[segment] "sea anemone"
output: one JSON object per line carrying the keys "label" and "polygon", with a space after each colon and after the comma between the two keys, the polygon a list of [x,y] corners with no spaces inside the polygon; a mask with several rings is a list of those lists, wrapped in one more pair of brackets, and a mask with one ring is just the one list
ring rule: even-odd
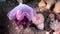
{"label": "sea anemone", "polygon": [[42,0],[38,3],[39,11],[41,11],[41,12],[45,10],[46,4],[44,0]]}
{"label": "sea anemone", "polygon": [[54,9],[55,14],[56,13],[60,13],[60,1],[56,3]]}
{"label": "sea anemone", "polygon": [[47,4],[46,9],[50,10],[51,6],[55,3],[56,3],[56,0],[45,0]]}
{"label": "sea anemone", "polygon": [[19,5],[13,9],[9,12],[8,13],[7,15],[10,20],[14,20],[18,26],[21,25],[23,25],[25,28],[32,19],[35,15],[35,13],[36,13],[34,9],[29,6],[25,4],[21,4]]}
{"label": "sea anemone", "polygon": [[33,24],[35,24],[36,25],[38,29],[43,29],[44,27],[44,16],[41,14],[36,14],[36,15],[33,19]]}

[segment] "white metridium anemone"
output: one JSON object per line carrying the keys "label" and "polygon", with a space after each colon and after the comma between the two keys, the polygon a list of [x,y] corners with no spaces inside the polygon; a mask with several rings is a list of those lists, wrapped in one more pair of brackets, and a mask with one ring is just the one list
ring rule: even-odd
{"label": "white metridium anemone", "polygon": [[60,21],[59,23],[56,19],[56,21],[53,21],[53,24],[51,21],[50,27],[54,30],[56,31],[60,26]]}
{"label": "white metridium anemone", "polygon": [[60,34],[60,28],[59,28],[52,34]]}
{"label": "white metridium anemone", "polygon": [[47,4],[46,9],[50,10],[52,5],[56,3],[56,0],[45,0]]}
{"label": "white metridium anemone", "polygon": [[54,9],[53,9],[55,13],[60,13],[60,1],[56,3]]}
{"label": "white metridium anemone", "polygon": [[39,10],[41,12],[45,11],[45,9],[46,5],[45,0],[41,0],[38,4]]}
{"label": "white metridium anemone", "polygon": [[35,24],[36,25],[38,29],[42,29],[43,31],[44,25],[44,16],[41,14],[36,14],[36,15],[33,19],[33,24]]}

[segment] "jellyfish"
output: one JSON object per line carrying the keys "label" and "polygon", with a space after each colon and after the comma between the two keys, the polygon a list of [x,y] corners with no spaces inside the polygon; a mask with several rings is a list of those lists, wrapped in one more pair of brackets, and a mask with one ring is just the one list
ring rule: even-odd
{"label": "jellyfish", "polygon": [[30,24],[30,22],[35,15],[36,13],[34,9],[29,6],[25,4],[21,4],[17,6],[9,12],[8,11],[7,17],[8,15],[9,20],[14,20],[18,26],[21,25],[23,25],[25,29],[25,26],[26,28],[29,22]]}

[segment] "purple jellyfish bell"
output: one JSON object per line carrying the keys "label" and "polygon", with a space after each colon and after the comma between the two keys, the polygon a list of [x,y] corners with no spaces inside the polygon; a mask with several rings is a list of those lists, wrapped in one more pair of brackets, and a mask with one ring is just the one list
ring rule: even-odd
{"label": "purple jellyfish bell", "polygon": [[34,9],[27,5],[23,4],[19,5],[9,12],[7,15],[10,20],[15,20],[17,25],[20,26],[18,25],[23,24],[25,26],[27,26],[29,21],[31,21],[33,17],[34,17],[36,13]]}

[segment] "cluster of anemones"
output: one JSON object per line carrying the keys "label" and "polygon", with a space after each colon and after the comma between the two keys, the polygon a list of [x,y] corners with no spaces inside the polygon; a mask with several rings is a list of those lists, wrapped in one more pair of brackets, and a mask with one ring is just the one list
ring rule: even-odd
{"label": "cluster of anemones", "polygon": [[[24,29],[29,25],[32,20],[32,22],[35,26],[36,24],[36,26],[38,29],[42,29],[43,31],[44,27],[44,20],[45,20],[43,15],[40,13],[41,14],[37,14],[35,10],[29,6],[24,4],[20,4],[22,5],[19,5],[9,12],[7,15],[10,20],[14,20],[15,22],[18,26],[23,25]],[[55,18],[54,14],[51,13],[49,16],[50,20],[51,18],[52,23],[50,23],[50,28],[54,30],[56,31],[54,32],[60,32],[60,31],[57,30],[60,30],[59,28],[57,28],[59,24],[59,22],[55,21],[54,18]],[[39,9],[40,11],[44,11],[46,9],[50,9],[49,3],[46,1],[48,3],[47,8],[45,2],[45,1],[42,0],[39,4]],[[59,2],[55,5],[54,12],[55,13],[57,13],[55,14],[60,13],[59,6],[60,8],[60,3]],[[57,15],[57,20],[60,20],[60,15]],[[16,30],[18,30],[18,27],[16,27]],[[41,5],[41,3],[42,3],[42,4]]]}

